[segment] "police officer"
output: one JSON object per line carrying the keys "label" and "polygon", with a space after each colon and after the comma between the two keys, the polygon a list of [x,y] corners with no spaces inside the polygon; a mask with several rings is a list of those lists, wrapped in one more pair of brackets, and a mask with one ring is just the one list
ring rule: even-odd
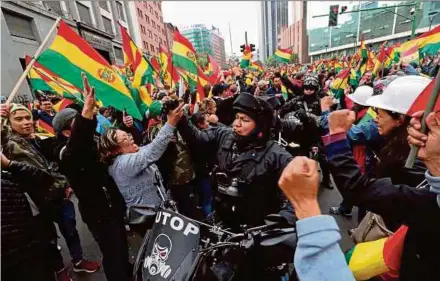
{"label": "police officer", "polygon": [[213,148],[216,166],[213,175],[217,185],[214,194],[213,208],[216,214],[216,218],[220,219],[228,228],[239,230],[241,225],[254,226],[263,225],[266,215],[280,212],[284,215],[289,215],[288,206],[278,187],[278,180],[283,169],[293,157],[276,143],[270,140],[270,131],[273,120],[273,109],[269,103],[250,94],[241,93],[233,104],[235,116],[232,127],[217,127],[200,131],[184,119],[180,122],[179,131],[184,139],[188,142],[195,142],[200,146],[207,145]]}
{"label": "police officer", "polygon": [[[320,99],[324,94],[320,90],[320,85],[317,77],[310,75],[304,78],[303,84],[302,88],[292,84],[288,79],[283,79],[283,83],[296,95],[281,108],[280,113],[280,117],[283,119],[288,119],[294,116],[301,121],[303,127],[303,131],[299,139],[301,150],[304,155],[309,156],[310,148],[317,147],[320,151],[321,144],[321,139],[322,131],[319,127],[319,118],[321,114]],[[323,175],[323,181],[322,186],[331,189],[333,188],[330,179],[330,174],[327,162],[324,155],[320,152],[316,153],[315,158],[320,164]]]}

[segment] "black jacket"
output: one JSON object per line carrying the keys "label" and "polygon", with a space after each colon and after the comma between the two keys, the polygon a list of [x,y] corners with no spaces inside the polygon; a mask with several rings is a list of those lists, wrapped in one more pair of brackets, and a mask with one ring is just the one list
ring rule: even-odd
{"label": "black jacket", "polygon": [[[221,219],[230,227],[246,224],[254,226],[264,224],[264,217],[269,214],[277,213],[289,207],[278,185],[278,180],[284,168],[293,157],[289,153],[273,141],[269,141],[263,145],[249,147],[238,152],[234,145],[233,132],[231,128],[227,127],[212,128],[200,131],[191,124],[187,123],[185,117],[179,125],[179,131],[184,139],[189,143],[198,144],[201,150],[205,145],[210,145],[211,151],[215,158],[216,169],[213,174],[224,173],[228,176],[222,180],[219,176],[214,178],[218,186],[214,192],[214,209]],[[234,179],[238,182],[238,194],[234,196],[226,195],[223,189],[227,185],[233,185]]]}
{"label": "black jacket", "polygon": [[233,104],[238,95],[234,95],[234,96],[226,98],[217,97],[213,97],[213,99],[216,103],[217,110],[216,113],[219,122],[224,124],[228,126],[231,125],[234,119],[233,110]]}
{"label": "black jacket", "polygon": [[97,150],[97,145],[94,140],[94,133],[97,122],[96,120],[90,120],[78,115],[75,119],[70,138],[66,145],[60,145],[58,151],[60,166],[61,170],[68,178],[72,188],[77,196],[79,203],[79,208],[83,220],[89,224],[99,222],[111,218],[122,218],[125,214],[125,202],[115,183],[108,173],[108,166],[99,160],[99,156]]}
{"label": "black jacket", "polygon": [[30,165],[12,161],[10,166],[7,170],[2,170],[1,175],[1,241],[2,271],[12,266],[29,263],[36,259],[42,258],[44,254],[45,248],[49,242],[48,238],[44,233],[45,230],[40,216],[33,216],[31,210],[30,205],[24,193],[26,192],[31,193],[38,189],[42,189],[53,184],[53,179],[49,174]]}
{"label": "black jacket", "polygon": [[330,156],[331,170],[336,185],[347,203],[361,207],[395,221],[399,221],[408,226],[408,231],[405,239],[400,270],[400,281],[425,281],[440,280],[440,272],[438,268],[440,264],[440,208],[437,201],[437,195],[426,189],[418,189],[405,185],[393,185],[390,178],[375,179],[361,174],[356,162],[348,145],[340,145],[332,144],[332,148],[327,147],[327,152],[337,152]]}

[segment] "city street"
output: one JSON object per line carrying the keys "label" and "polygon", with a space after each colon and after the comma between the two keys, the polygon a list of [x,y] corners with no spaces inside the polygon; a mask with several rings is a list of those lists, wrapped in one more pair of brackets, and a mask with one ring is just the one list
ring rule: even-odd
{"label": "city street", "polygon": [[[96,260],[101,259],[101,255],[98,246],[92,237],[86,225],[82,221],[77,209],[77,229],[79,231],[85,259]],[[353,215],[353,219],[347,218],[340,216],[334,216],[336,219],[340,228],[342,239],[340,243],[341,246],[344,251],[348,249],[353,245],[347,233],[348,230],[356,226],[355,220],[356,222],[357,213],[355,208]],[[321,188],[320,191],[319,198],[321,209],[323,213],[328,213],[329,207],[336,206],[341,202],[341,197],[337,189],[331,190]],[[84,273],[74,273],[70,268],[71,275],[75,281],[106,281],[102,267],[98,272],[90,274]],[[133,261],[141,242],[141,238],[135,234],[128,233],[130,257]],[[62,252],[64,259],[65,265],[71,268],[71,262],[67,247],[63,238],[59,238],[59,244],[62,248]],[[76,197],[72,197],[72,200],[77,208],[77,201]]]}

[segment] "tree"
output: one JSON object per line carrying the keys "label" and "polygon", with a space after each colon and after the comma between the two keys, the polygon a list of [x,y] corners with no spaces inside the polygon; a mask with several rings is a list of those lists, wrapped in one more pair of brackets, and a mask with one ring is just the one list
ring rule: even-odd
{"label": "tree", "polygon": [[273,55],[272,55],[268,57],[267,58],[265,62],[265,64],[269,67],[275,67],[277,64],[277,62]]}

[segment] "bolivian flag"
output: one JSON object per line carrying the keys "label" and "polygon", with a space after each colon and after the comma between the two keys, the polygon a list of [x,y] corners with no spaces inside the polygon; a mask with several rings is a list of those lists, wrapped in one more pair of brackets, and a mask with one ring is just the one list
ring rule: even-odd
{"label": "bolivian flag", "polygon": [[74,103],[72,100],[65,98],[62,99],[62,100],[57,103],[53,106],[54,111],[58,113],[60,111],[64,109],[68,106]]}
{"label": "bolivian flag", "polygon": [[249,45],[246,45],[243,54],[243,56],[240,62],[240,67],[243,68],[248,68],[250,64],[250,61],[252,57],[252,53],[251,49]]}
{"label": "bolivian flag", "polygon": [[81,73],[85,72],[92,87],[95,87],[97,98],[103,102],[104,106],[112,106],[122,111],[126,109],[128,113],[135,118],[142,119],[141,115],[133,99],[129,90],[120,76],[104,58],[71,28],[63,21],[61,21],[56,37],[48,49],[43,52],[37,59],[39,63],[57,75],[80,89],[83,87],[83,81]]}
{"label": "bolivian flag", "polygon": [[161,68],[160,69],[160,75],[162,78],[165,84],[171,87],[173,87],[180,80],[179,75],[177,72],[176,68],[173,67],[172,60],[172,56],[161,46],[160,45],[160,50],[159,59]]}
{"label": "bolivian flag", "polygon": [[291,61],[292,53],[293,53],[291,49],[278,49],[275,53],[274,55],[275,59],[276,59],[281,62],[285,63],[289,63]]}
{"label": "bolivian flag", "polygon": [[53,127],[52,124],[49,124],[44,121],[40,119],[37,122],[37,131],[40,133],[46,134],[50,136],[50,137],[54,137],[55,136],[55,132]]}
{"label": "bolivian flag", "polygon": [[398,278],[400,269],[400,262],[403,249],[403,243],[408,229],[406,226],[402,226],[391,236],[387,238],[383,238],[375,241],[360,243],[358,244],[348,251],[345,257],[349,267],[353,274],[356,280],[368,280],[376,276],[381,275],[386,273],[388,277]]}
{"label": "bolivian flag", "polygon": [[330,88],[335,98],[339,99],[343,96],[344,92],[344,90],[346,87],[347,86],[350,73],[350,69],[344,69],[336,76],[334,81],[332,83]]}
{"label": "bolivian flag", "polygon": [[[183,36],[176,29],[174,32],[174,38],[172,50],[172,59],[174,66],[179,68],[188,76],[187,83],[191,90],[194,90],[197,86],[197,80],[198,72],[197,65],[196,52],[192,44]],[[182,72],[179,73],[182,75]]]}
{"label": "bolivian flag", "polygon": [[127,69],[131,70],[131,73],[127,73],[127,76],[132,83],[132,87],[137,88],[144,86],[148,83],[153,83],[153,70],[146,58],[143,56],[142,52],[136,45],[129,35],[126,29],[121,25],[120,26],[123,44],[124,64]]}
{"label": "bolivian flag", "polygon": [[[28,74],[29,81],[33,90],[47,91],[55,93],[62,97],[70,99],[74,101],[79,104],[83,104],[81,90],[49,70],[37,62],[35,62]],[[31,57],[26,55],[25,59],[26,65],[31,61]]]}
{"label": "bolivian flag", "polygon": [[252,63],[251,61],[251,65],[250,68],[255,71],[259,73],[263,73],[264,71],[264,69],[261,63],[262,62],[257,61],[253,61]]}

